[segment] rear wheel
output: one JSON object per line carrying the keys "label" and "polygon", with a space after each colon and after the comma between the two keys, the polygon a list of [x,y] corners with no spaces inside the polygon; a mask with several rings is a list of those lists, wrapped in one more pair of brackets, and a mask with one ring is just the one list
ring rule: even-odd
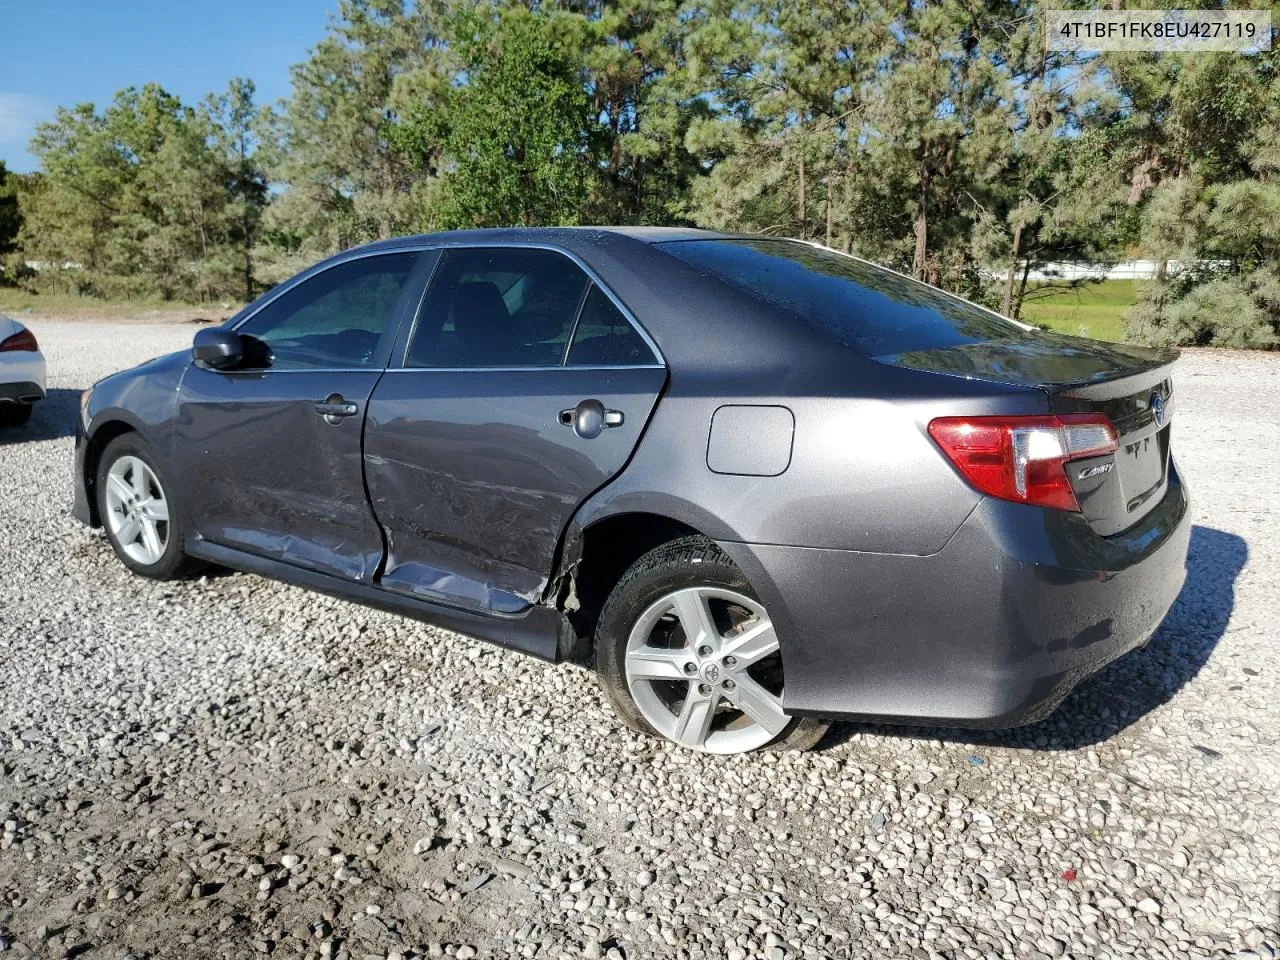
{"label": "rear wheel", "polygon": [[32,403],[5,403],[0,405],[0,427],[15,427],[23,425],[28,422],[32,414]]}
{"label": "rear wheel", "polygon": [[102,453],[96,483],[100,515],[110,544],[119,558],[131,571],[153,579],[171,579],[183,576],[201,566],[183,553],[185,524],[181,510],[142,440],[134,434],[126,434],[112,440]]}
{"label": "rear wheel", "polygon": [[743,753],[767,747],[806,749],[818,741],[829,725],[811,718],[789,718],[782,710],[783,673],[780,645],[766,609],[731,559],[704,537],[687,537],[662,545],[636,561],[613,590],[602,611],[597,630],[597,668],[604,690],[621,718],[632,728],[702,751],[721,754]]}

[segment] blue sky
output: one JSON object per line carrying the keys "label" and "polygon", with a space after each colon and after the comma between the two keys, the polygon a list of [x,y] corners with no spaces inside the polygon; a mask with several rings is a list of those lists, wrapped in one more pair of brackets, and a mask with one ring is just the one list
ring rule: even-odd
{"label": "blue sky", "polygon": [[300,61],[321,38],[338,0],[221,0],[209,4],[180,0],[50,0],[35,4],[0,0],[0,28],[5,35],[0,63],[0,157],[12,171],[28,172],[37,166],[25,149],[37,121],[51,119],[57,106],[90,101],[102,107],[123,87],[155,81],[186,102],[194,103],[209,92],[221,90],[234,75],[248,76],[256,83],[259,102],[266,103],[289,94],[289,66]]}

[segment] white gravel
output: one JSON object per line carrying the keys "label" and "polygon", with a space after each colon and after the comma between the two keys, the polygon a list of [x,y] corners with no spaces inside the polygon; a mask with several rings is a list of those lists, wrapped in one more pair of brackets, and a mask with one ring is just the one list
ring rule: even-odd
{"label": "white gravel", "polygon": [[1052,719],[1031,729],[996,734],[838,726],[819,753],[719,759],[685,752],[626,733],[608,713],[588,673],[543,665],[442,631],[241,574],[163,585],[128,576],[101,538],[69,518],[72,421],[79,391],[98,376],[189,342],[192,326],[34,322],[55,391],[24,432],[0,444],[0,946],[12,956],[173,957],[625,957],[1074,958],[1206,956],[1274,959],[1280,951],[1280,629],[1274,607],[1280,596],[1280,356],[1192,353],[1180,363],[1174,449],[1193,490],[1195,523],[1188,585],[1150,648],[1126,657],[1081,687]]}

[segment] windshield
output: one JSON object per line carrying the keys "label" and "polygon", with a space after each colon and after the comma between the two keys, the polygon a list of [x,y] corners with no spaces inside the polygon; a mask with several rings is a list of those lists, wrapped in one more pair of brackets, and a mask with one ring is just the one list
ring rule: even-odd
{"label": "windshield", "polygon": [[911,352],[1000,340],[1025,339],[1029,336],[1020,325],[921,283],[857,259],[796,241],[761,238],[670,241],[658,245],[666,252],[699,269],[706,270],[763,301],[783,309],[837,343],[874,358],[885,358]]}

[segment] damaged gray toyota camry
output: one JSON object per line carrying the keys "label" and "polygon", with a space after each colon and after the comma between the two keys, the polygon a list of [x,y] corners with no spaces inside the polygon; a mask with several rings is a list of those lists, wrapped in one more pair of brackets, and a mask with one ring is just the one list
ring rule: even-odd
{"label": "damaged gray toyota camry", "polygon": [[1045,334],[861,260],[803,242],[665,228],[481,230],[402,238],[343,252],[270,291],[218,328],[197,332],[194,347],[104,379],[84,394],[76,443],[74,515],[104,530],[120,561],[141,576],[173,579],[208,562],[263,575],[444,626],[543,658],[593,666],[616,713],[629,727],[715,754],[814,745],[832,717],[987,728],[1020,725],[1046,716],[1083,677],[1150,639],[1182,587],[1189,532],[1187,495],[1170,452],[1173,353]]}

